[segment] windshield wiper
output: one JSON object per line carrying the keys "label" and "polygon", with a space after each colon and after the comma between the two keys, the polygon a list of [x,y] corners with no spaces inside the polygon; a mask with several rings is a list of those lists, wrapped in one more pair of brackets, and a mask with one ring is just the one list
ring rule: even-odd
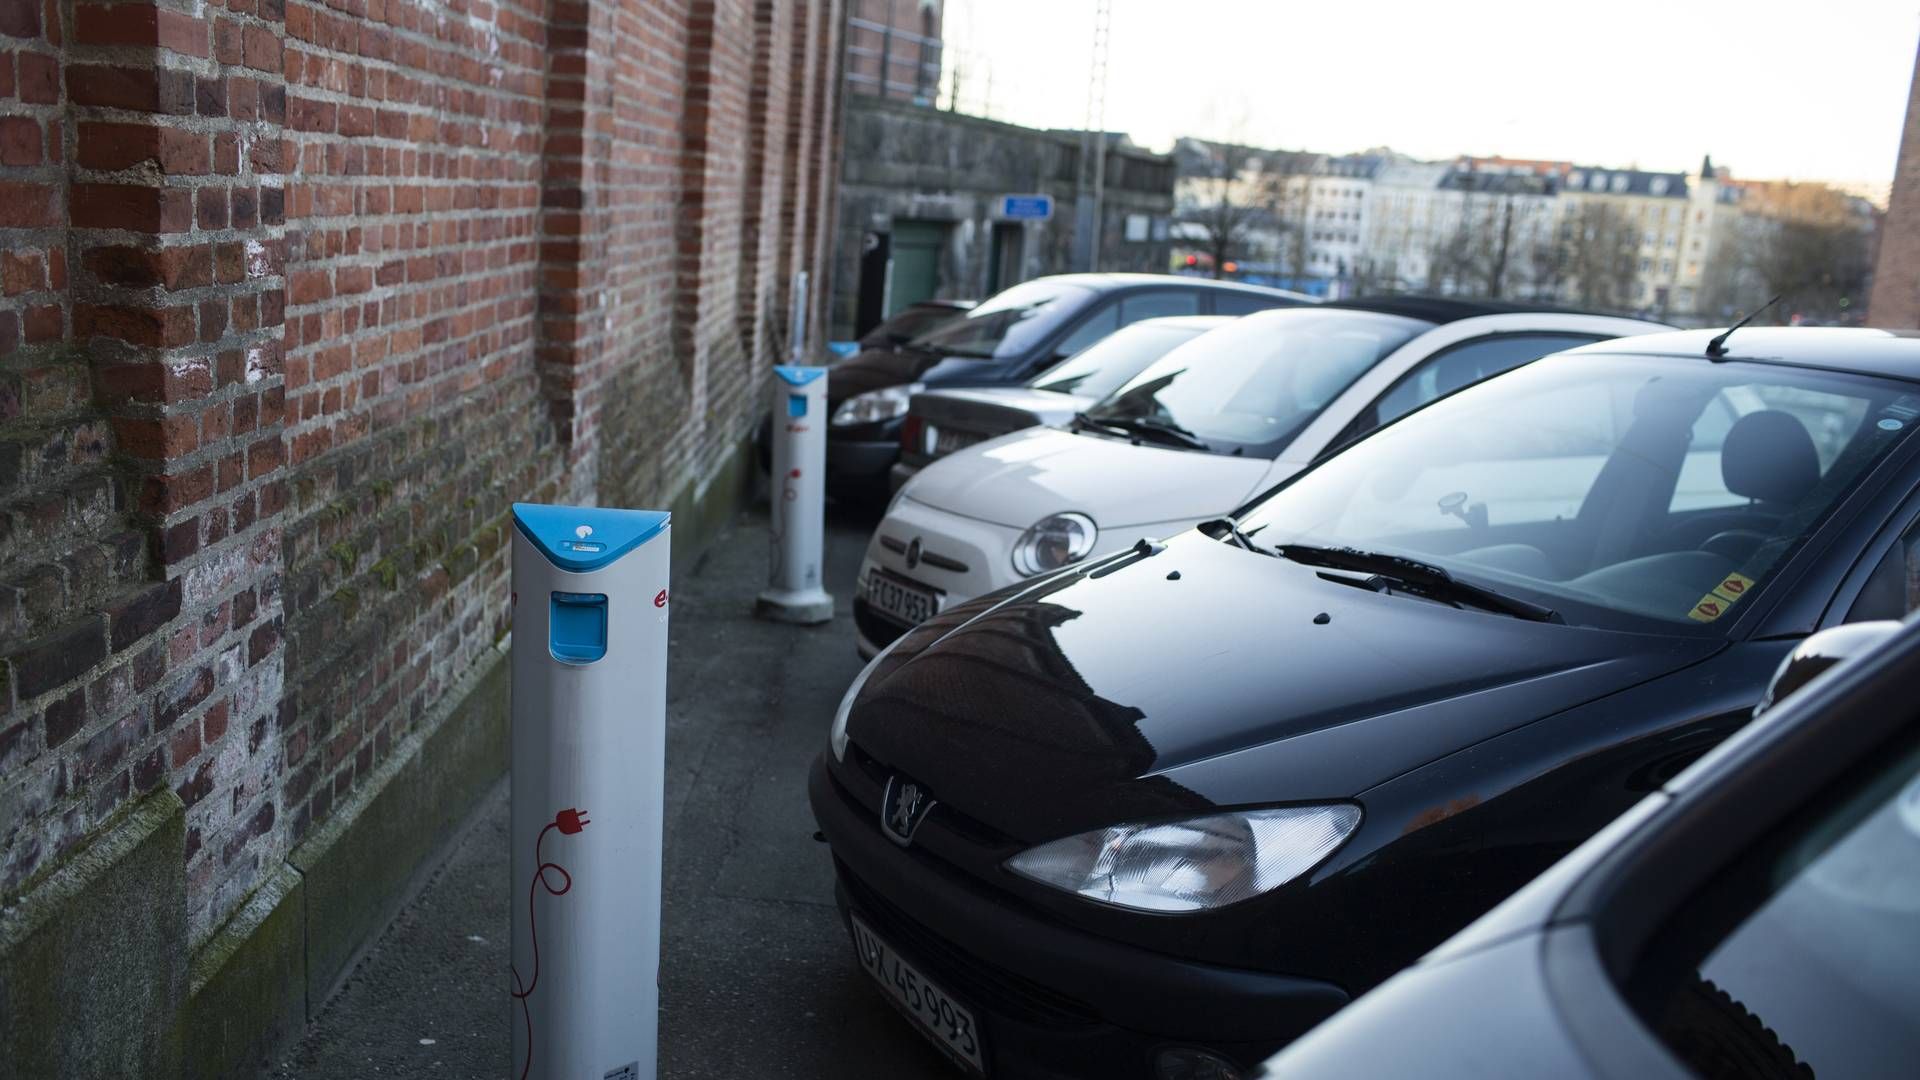
{"label": "windshield wiper", "polygon": [[1442,567],[1407,557],[1346,547],[1329,547],[1300,544],[1282,544],[1271,550],[1278,556],[1304,564],[1369,574],[1404,591],[1439,601],[1461,603],[1531,621],[1563,623],[1564,619],[1554,610],[1483,586],[1458,579]]}
{"label": "windshield wiper", "polygon": [[1134,435],[1144,435],[1196,450],[1211,451],[1210,445],[1188,429],[1172,421],[1150,416],[1132,417],[1121,417],[1107,416],[1093,417],[1081,414],[1087,423],[1107,429],[1115,429]]}

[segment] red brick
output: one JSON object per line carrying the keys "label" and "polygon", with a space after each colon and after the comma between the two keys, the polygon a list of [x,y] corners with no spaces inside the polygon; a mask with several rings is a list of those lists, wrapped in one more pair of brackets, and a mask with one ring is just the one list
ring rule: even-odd
{"label": "red brick", "polygon": [[193,309],[188,306],[157,308],[138,306],[81,304],[74,308],[75,334],[81,337],[105,336],[138,345],[164,347],[187,344],[194,339]]}
{"label": "red brick", "polygon": [[0,181],[0,228],[39,228],[55,226],[59,223],[56,190],[53,185],[46,183]]}
{"label": "red brick", "polygon": [[158,158],[162,130],[154,125],[87,121],[78,124],[76,162],[85,168],[106,171],[117,171],[128,168],[140,162]]}
{"label": "red brick", "polygon": [[186,231],[192,224],[192,196],[189,190],[118,184],[73,184],[71,192],[71,220],[74,227],[116,229],[153,233]]}
{"label": "red brick", "polygon": [[24,339],[29,345],[59,340],[64,337],[64,311],[57,303],[28,308],[23,314],[22,321]]}
{"label": "red brick", "polygon": [[31,104],[53,104],[59,101],[60,93],[60,64],[54,58],[40,54],[22,52],[17,54],[17,95],[21,101]]}
{"label": "red brick", "polygon": [[27,117],[0,117],[0,165],[15,166],[32,166],[41,163],[44,151],[44,134],[38,121]]}
{"label": "red brick", "polygon": [[244,35],[244,62],[246,67],[265,72],[278,73],[282,68],[282,48],[280,40],[267,29],[256,25],[247,25]]}
{"label": "red brick", "polygon": [[43,259],[40,252],[36,250],[0,253],[0,289],[5,295],[12,296],[31,291],[37,291],[46,287]]}
{"label": "red brick", "polygon": [[198,132],[168,127],[160,129],[159,150],[159,159],[162,170],[169,175],[198,175],[207,173],[209,164],[208,136]]}
{"label": "red brick", "polygon": [[297,305],[312,304],[328,298],[332,295],[328,274],[322,271],[301,271],[293,273],[290,278],[288,291],[290,303]]}

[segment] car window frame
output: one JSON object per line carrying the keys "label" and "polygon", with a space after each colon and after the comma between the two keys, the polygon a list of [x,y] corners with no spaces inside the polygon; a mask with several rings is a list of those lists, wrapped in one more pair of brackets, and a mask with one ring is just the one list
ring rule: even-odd
{"label": "car window frame", "polygon": [[1920,633],[1906,631],[1888,645],[1846,666],[1844,676],[1818,680],[1778,707],[1765,728],[1739,731],[1722,747],[1648,797],[1664,804],[1641,826],[1592,859],[1554,903],[1543,932],[1542,959],[1545,978],[1573,1040],[1599,1067],[1598,1075],[1692,1076],[1628,1001],[1630,978],[1640,957],[1683,906],[1718,876],[1841,785],[1886,748],[1913,738],[1911,679],[1920,666]]}
{"label": "car window frame", "polygon": [[[1819,618],[1815,629],[1824,629],[1850,622],[1848,615],[1859,600],[1874,572],[1908,531],[1920,526],[1920,477],[1916,477],[1882,516],[1870,541],[1861,547],[1860,553],[1845,570]],[[1891,491],[1899,486],[1889,485]]]}

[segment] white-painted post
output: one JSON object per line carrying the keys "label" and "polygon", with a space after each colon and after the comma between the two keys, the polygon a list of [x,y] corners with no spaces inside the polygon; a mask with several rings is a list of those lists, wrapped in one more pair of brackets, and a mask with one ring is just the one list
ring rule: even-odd
{"label": "white-painted post", "polygon": [[670,524],[665,512],[516,504],[513,508],[511,711],[512,1062],[506,1076],[542,1080],[654,1080],[657,1066]]}
{"label": "white-painted post", "polygon": [[833,600],[823,587],[821,566],[824,524],[826,427],[826,367],[775,366],[771,484],[772,549],[769,588],[759,595],[756,613],[773,620],[802,624],[820,624],[833,618]]}

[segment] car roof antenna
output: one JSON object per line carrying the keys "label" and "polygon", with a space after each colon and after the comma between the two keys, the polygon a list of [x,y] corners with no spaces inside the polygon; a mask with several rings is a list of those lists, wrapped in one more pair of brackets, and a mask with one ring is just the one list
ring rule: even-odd
{"label": "car roof antenna", "polygon": [[1728,353],[1726,342],[1733,332],[1747,325],[1778,302],[1784,294],[1776,294],[1774,297],[1747,316],[1710,340],[1706,348],[1706,355],[1709,359],[1717,361],[1723,359]]}

